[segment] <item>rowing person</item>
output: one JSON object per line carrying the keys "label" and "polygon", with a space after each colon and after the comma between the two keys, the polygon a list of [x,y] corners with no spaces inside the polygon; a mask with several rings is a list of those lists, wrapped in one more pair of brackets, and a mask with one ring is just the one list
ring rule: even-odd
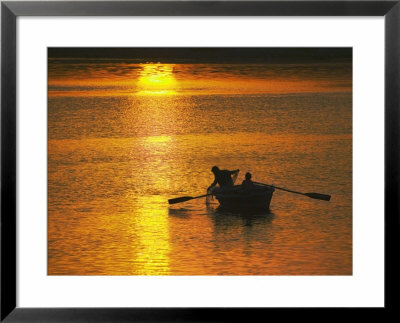
{"label": "rowing person", "polygon": [[232,178],[231,175],[236,175],[239,171],[239,169],[233,171],[225,170],[220,170],[217,166],[213,166],[211,170],[213,173],[215,178],[213,183],[211,184],[207,190],[208,191],[210,190],[218,184],[221,188],[228,187],[233,187],[234,183]]}

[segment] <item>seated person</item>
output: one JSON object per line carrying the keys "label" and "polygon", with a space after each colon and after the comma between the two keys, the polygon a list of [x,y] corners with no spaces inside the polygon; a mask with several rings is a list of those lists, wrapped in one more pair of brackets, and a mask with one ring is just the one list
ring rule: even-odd
{"label": "seated person", "polygon": [[252,180],[251,179],[251,175],[248,171],[245,175],[245,180],[243,180],[242,185],[242,187],[246,189],[253,188],[254,186],[254,184]]}

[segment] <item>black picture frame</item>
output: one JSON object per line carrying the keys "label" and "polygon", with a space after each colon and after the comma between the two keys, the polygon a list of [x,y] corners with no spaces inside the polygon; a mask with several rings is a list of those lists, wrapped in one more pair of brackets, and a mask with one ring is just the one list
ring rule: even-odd
{"label": "black picture frame", "polygon": [[[323,312],[324,318],[335,316],[342,319],[353,311],[362,311],[370,318],[383,319],[382,315],[392,314],[396,311],[400,269],[398,264],[400,223],[399,214],[399,157],[400,59],[400,0],[394,1],[85,1],[62,2],[58,1],[2,1],[1,6],[1,318],[1,322],[152,322],[256,321],[274,318],[264,316],[274,311],[280,321],[287,313],[304,316],[309,319],[318,318],[314,311]],[[17,291],[16,272],[16,195],[17,189],[16,166],[17,161],[16,150],[16,80],[16,19],[20,16],[383,16],[385,21],[385,195],[385,308],[364,308],[352,309],[348,308],[324,309],[309,308],[305,309],[294,308],[153,308],[16,308]]]}

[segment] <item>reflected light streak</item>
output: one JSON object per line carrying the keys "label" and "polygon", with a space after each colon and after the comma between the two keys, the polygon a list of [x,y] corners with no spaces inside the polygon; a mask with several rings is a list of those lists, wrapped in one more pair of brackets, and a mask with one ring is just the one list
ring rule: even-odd
{"label": "reflected light streak", "polygon": [[162,196],[142,196],[137,201],[135,217],[136,221],[135,230],[139,237],[139,241],[136,241],[137,247],[137,251],[134,256],[135,260],[135,265],[134,272],[138,275],[168,275],[170,270],[169,265],[169,255],[170,251],[169,240],[169,234],[167,216],[167,211],[164,206],[165,200]]}
{"label": "reflected light streak", "polygon": [[171,136],[163,135],[159,136],[153,136],[145,138],[144,141],[147,143],[161,143],[170,142],[172,140]]}
{"label": "reflected light streak", "polygon": [[174,65],[168,64],[143,64],[137,84],[139,90],[137,94],[142,95],[171,95],[176,94],[177,82],[173,74]]}

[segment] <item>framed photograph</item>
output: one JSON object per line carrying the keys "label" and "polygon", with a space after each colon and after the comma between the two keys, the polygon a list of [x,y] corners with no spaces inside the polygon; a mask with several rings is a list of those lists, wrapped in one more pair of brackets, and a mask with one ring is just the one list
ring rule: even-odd
{"label": "framed photograph", "polygon": [[396,258],[399,242],[398,178],[399,40],[400,4],[396,1],[153,1],[36,2],[4,1],[1,7],[2,36],[1,129],[2,139],[1,258],[1,320],[6,322],[33,321],[71,322],[100,321],[225,321],[248,320],[267,311],[303,312],[307,309],[363,309],[376,316],[395,311],[394,291],[398,285]]}

